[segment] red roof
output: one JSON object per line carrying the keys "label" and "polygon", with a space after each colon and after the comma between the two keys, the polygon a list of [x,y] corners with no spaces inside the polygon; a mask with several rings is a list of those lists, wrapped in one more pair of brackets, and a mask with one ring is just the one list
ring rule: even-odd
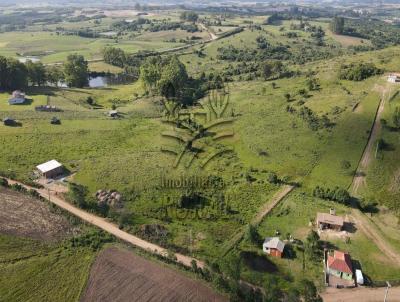
{"label": "red roof", "polygon": [[349,254],[344,252],[338,251],[334,251],[334,255],[332,256],[329,255],[327,260],[327,264],[328,268],[338,271],[351,274],[353,273],[351,259]]}

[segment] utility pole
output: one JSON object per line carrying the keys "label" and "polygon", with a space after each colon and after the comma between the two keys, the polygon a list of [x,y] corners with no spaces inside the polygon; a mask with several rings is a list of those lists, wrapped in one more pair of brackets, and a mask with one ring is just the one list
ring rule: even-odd
{"label": "utility pole", "polygon": [[390,287],[391,289],[391,285],[387,280],[386,283],[387,285],[385,293],[384,302],[388,301],[387,300],[387,297],[389,289]]}

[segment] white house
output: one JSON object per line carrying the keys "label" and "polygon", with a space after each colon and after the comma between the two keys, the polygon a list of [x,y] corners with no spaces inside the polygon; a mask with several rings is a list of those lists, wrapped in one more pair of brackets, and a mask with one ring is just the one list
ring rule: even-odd
{"label": "white house", "polygon": [[25,95],[25,94],[18,90],[17,90],[12,93],[12,97],[9,100],[9,105],[13,105],[24,104],[26,100]]}
{"label": "white house", "polygon": [[37,169],[43,177],[50,178],[54,178],[60,175],[64,172],[64,169],[62,164],[55,160],[51,160],[51,161],[41,164],[36,167]]}

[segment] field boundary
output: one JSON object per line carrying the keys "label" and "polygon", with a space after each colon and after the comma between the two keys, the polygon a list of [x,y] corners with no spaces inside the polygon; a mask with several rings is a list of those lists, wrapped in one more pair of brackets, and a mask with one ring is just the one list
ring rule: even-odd
{"label": "field boundary", "polygon": [[[294,190],[295,186],[291,185],[284,185],[281,189],[276,192],[263,206],[260,212],[254,217],[250,223],[255,226],[258,226],[262,221],[284,198]],[[243,238],[245,232],[243,229],[238,233],[229,241],[228,246],[223,249],[222,256],[227,255],[236,245],[240,243]]]}

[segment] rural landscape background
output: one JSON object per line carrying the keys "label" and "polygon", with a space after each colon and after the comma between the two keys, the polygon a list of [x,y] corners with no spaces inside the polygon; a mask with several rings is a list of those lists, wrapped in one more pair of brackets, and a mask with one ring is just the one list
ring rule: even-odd
{"label": "rural landscape background", "polygon": [[[400,3],[392,1],[273,2],[181,2],[161,3],[98,1],[0,1],[0,277],[0,301],[383,301],[386,292],[387,301],[400,301],[400,139]],[[324,270],[326,254],[335,250],[349,253],[354,268],[362,271],[365,283],[355,288],[329,287]],[[339,232],[320,230],[316,220],[318,213],[331,213],[344,219],[346,227]],[[282,258],[269,255],[263,251],[264,238],[278,237],[286,244]],[[64,171],[53,180],[38,172],[37,166],[52,160],[61,163]]]}

